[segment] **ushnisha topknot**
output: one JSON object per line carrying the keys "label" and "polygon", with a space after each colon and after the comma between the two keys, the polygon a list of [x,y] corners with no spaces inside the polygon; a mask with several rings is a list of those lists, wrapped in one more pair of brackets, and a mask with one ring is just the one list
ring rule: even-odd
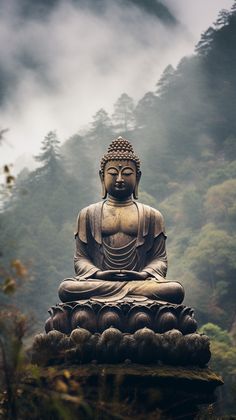
{"label": "ushnisha topknot", "polygon": [[120,136],[116,139],[112,141],[108,148],[108,150],[106,154],[102,157],[101,162],[101,172],[103,176],[104,174],[104,169],[105,165],[108,161],[115,160],[129,160],[133,161],[136,165],[137,174],[140,170],[140,160],[136,154],[135,154],[132,146],[130,142]]}

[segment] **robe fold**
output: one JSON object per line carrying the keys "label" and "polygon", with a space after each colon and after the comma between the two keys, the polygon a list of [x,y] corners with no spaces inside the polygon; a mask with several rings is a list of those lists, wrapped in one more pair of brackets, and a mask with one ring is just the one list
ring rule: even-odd
{"label": "robe fold", "polygon": [[138,213],[138,229],[136,242],[134,244],[136,251],[136,255],[134,271],[144,271],[151,275],[145,280],[132,280],[128,281],[100,280],[92,277],[99,270],[104,270],[106,254],[104,251],[104,247],[102,235],[102,216],[104,201],[90,205],[82,210],[78,216],[75,235],[76,243],[76,250],[74,258],[74,262],[76,277],[64,280],[59,289],[59,293],[60,299],[64,302],[76,300],[91,299],[102,301],[113,301],[121,299],[127,296],[142,300],[148,298],[176,303],[180,303],[183,299],[183,288],[178,282],[165,281],[167,271],[166,238],[163,217],[160,212],[146,205],[135,202]]}
{"label": "robe fold", "polygon": [[[136,243],[137,263],[134,271],[145,271],[158,280],[162,280],[166,277],[167,269],[167,259],[165,242],[166,238],[163,217],[160,212],[146,205],[135,202],[138,212],[138,231]],[[85,279],[90,278],[97,270],[103,270],[104,264],[104,257],[102,235],[102,211],[104,202],[100,202],[83,209],[79,214],[77,222],[77,229],[75,234],[76,242],[76,250],[74,260],[75,272],[78,277]]]}

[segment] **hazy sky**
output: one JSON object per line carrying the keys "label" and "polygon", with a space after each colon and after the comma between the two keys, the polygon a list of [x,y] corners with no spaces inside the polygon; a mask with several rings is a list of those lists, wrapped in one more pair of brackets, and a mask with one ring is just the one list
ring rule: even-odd
{"label": "hazy sky", "polygon": [[7,95],[0,108],[0,128],[9,128],[5,142],[0,150],[0,163],[15,162],[16,169],[21,169],[25,162],[29,163],[29,156],[39,152],[41,141],[49,130],[56,130],[61,142],[89,123],[98,109],[102,107],[111,113],[114,102],[125,91],[137,101],[149,90],[153,90],[160,75],[168,64],[176,65],[182,56],[192,53],[201,33],[215,20],[220,9],[231,7],[233,0],[167,0],[163,1],[178,20],[179,24],[175,26],[166,26],[155,17],[131,5],[127,8],[121,7],[119,2],[110,0],[100,15],[90,9],[77,7],[69,1],[63,1],[41,20],[20,16],[18,0],[0,0],[0,45],[1,57],[0,78],[4,74],[7,91]]}

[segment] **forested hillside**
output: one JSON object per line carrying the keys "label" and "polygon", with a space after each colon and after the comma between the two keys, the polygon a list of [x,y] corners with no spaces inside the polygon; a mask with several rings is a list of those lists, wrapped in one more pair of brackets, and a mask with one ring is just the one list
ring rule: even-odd
{"label": "forested hillside", "polygon": [[193,55],[182,59],[176,69],[168,65],[152,92],[147,92],[137,104],[124,92],[114,105],[114,112],[111,116],[103,109],[98,110],[86,132],[76,133],[60,147],[55,132],[49,133],[43,141],[41,153],[37,158],[39,165],[38,170],[28,173],[26,169],[19,175],[11,198],[6,201],[4,211],[0,214],[2,262],[6,264],[12,259],[18,258],[28,266],[31,277],[17,295],[17,304],[27,312],[32,312],[42,327],[48,307],[57,301],[57,288],[62,279],[73,274],[73,231],[77,212],[87,204],[99,200],[100,187],[98,177],[99,161],[107,146],[114,137],[121,135],[131,141],[142,161],[142,177],[139,200],[161,210],[165,218],[168,238],[169,264],[168,278],[182,282],[186,290],[186,304],[194,307],[200,325],[211,323],[207,331],[219,343],[227,347],[217,351],[225,353],[226,362],[230,365],[228,376],[236,367],[236,356],[233,352],[227,360],[226,348],[236,340],[236,310],[235,306],[236,284],[236,89],[236,2],[230,11],[222,11],[217,20],[202,36]]}

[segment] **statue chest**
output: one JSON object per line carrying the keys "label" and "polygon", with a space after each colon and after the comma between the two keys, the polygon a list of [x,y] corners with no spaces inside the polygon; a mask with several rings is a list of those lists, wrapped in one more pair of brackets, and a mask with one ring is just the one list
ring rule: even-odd
{"label": "statue chest", "polygon": [[102,236],[109,236],[119,234],[124,234],[132,237],[137,236],[138,228],[138,213],[136,205],[123,207],[104,206],[103,210],[102,219]]}

